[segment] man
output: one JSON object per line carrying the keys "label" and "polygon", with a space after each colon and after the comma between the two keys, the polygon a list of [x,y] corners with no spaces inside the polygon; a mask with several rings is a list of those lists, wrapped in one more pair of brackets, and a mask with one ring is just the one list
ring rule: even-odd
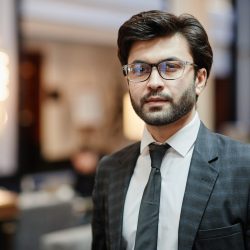
{"label": "man", "polygon": [[[249,195],[250,181],[250,147],[208,130],[200,120],[196,110],[196,102],[205,87],[211,68],[213,55],[206,32],[197,19],[189,15],[176,16],[160,11],[147,11],[134,16],[120,27],[118,37],[118,53],[128,85],[132,104],[139,117],[145,121],[145,128],[141,141],[102,159],[98,168],[93,196],[94,205],[93,224],[93,240],[92,249],[131,250],[147,250],[237,250],[250,249],[250,199]],[[155,166],[153,153],[160,147],[165,149],[160,167]],[[154,202],[144,201],[151,191],[156,198]]]}

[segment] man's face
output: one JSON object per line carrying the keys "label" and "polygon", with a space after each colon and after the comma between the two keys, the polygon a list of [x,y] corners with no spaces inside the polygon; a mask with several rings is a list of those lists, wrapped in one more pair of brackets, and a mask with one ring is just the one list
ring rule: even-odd
{"label": "man's face", "polygon": [[[186,65],[182,77],[174,80],[166,80],[161,77],[155,67],[154,67],[148,80],[137,83],[129,82],[129,89],[131,101],[134,109],[138,116],[147,124],[157,126],[166,125],[175,122],[195,109],[196,97],[199,93],[196,90],[194,67],[190,65]],[[155,64],[169,58],[176,58],[183,61],[187,61],[193,63],[193,59],[190,53],[186,39],[182,35],[176,34],[169,37],[162,37],[147,41],[139,41],[133,44],[128,59],[128,64],[134,63],[139,61],[151,64]]]}

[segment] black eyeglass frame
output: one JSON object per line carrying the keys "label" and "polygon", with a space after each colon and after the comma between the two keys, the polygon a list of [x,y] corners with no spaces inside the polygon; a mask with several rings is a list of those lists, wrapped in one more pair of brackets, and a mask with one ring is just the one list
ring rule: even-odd
{"label": "black eyeglass frame", "polygon": [[[126,76],[128,81],[128,82],[137,83],[143,82],[147,81],[150,77],[152,72],[153,67],[155,67],[157,69],[158,73],[163,79],[168,80],[175,80],[182,77],[185,70],[185,66],[188,65],[192,66],[195,68],[197,68],[199,66],[194,63],[191,62],[178,59],[165,59],[155,64],[152,64],[144,62],[137,62],[129,64],[123,65],[122,68],[124,76]],[[175,78],[167,78],[162,76],[160,71],[159,69],[159,65],[164,62],[178,62],[182,64],[182,70],[181,75]],[[136,64],[138,64],[139,63],[145,64],[149,66],[150,66],[151,69],[149,74],[147,78],[143,80],[138,81],[129,79],[128,72],[129,66]]]}

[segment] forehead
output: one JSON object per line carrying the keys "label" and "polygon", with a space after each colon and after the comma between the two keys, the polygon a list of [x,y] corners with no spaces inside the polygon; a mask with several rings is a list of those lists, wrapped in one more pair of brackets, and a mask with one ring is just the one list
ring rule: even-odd
{"label": "forehead", "polygon": [[136,41],[132,46],[130,50],[128,60],[128,64],[138,60],[143,61],[150,63],[156,63],[160,61],[168,58],[175,57],[182,60],[192,61],[192,56],[186,38],[181,35],[177,33],[171,36],[162,37],[156,38],[146,41]]}

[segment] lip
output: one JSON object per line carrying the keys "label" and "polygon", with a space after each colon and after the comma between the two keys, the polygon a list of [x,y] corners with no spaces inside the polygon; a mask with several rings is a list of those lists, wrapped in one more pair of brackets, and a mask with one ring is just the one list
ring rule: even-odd
{"label": "lip", "polygon": [[163,103],[169,102],[167,100],[159,97],[152,97],[148,99],[144,102],[147,103],[162,103],[165,102]]}
{"label": "lip", "polygon": [[144,104],[147,106],[149,107],[147,108],[160,107],[158,108],[162,107],[168,103],[169,101],[165,99],[161,98],[150,98],[146,100]]}

